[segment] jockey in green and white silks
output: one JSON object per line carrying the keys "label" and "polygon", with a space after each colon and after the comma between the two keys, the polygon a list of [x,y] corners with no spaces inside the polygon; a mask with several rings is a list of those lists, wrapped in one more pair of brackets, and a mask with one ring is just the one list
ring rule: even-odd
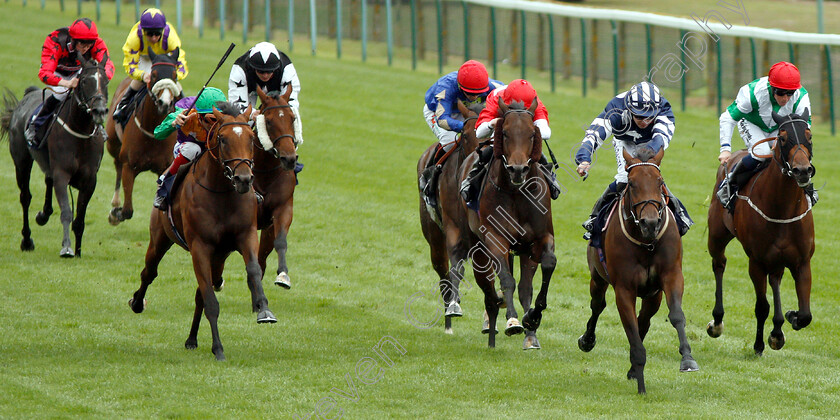
{"label": "jockey in green and white silks", "polygon": [[[735,101],[720,115],[720,151],[719,160],[723,165],[729,160],[731,153],[731,140],[735,126],[750,153],[733,168],[724,181],[717,195],[724,206],[731,209],[731,198],[740,183],[746,182],[752,173],[772,152],[771,142],[766,142],[752,147],[765,138],[778,136],[778,125],[772,118],[773,111],[782,117],[791,114],[802,115],[805,110],[811,108],[808,91],[800,84],[800,73],[794,64],[786,62],[778,62],[771,67],[768,76],[757,79],[740,88]],[[816,194],[811,186],[806,189],[813,202],[816,202]],[[808,124],[812,123],[809,116]]]}

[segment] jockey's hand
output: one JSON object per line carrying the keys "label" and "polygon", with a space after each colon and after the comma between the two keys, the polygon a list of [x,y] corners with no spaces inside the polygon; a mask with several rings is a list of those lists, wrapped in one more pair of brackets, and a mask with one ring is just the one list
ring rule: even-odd
{"label": "jockey's hand", "polygon": [[731,156],[731,152],[729,151],[721,151],[719,155],[718,159],[720,163],[725,165],[729,160]]}
{"label": "jockey's hand", "polygon": [[261,113],[259,110],[259,109],[254,108],[251,113],[249,119],[253,121],[255,121],[257,116],[262,114]]}
{"label": "jockey's hand", "polygon": [[498,117],[493,119],[489,122],[489,127],[492,129],[494,129],[501,118]]}
{"label": "jockey's hand", "polygon": [[584,162],[586,161],[582,162],[577,166],[576,170],[579,175],[579,176],[584,177],[588,176],[588,172],[591,166],[590,162]]}
{"label": "jockey's hand", "polygon": [[177,127],[179,127],[183,126],[187,118],[186,113],[186,109],[176,116],[176,117],[173,124]]}
{"label": "jockey's hand", "polygon": [[150,83],[151,79],[151,76],[150,72],[145,72],[142,77],[143,78],[143,82],[147,84]]}
{"label": "jockey's hand", "polygon": [[63,79],[58,82],[58,86],[60,86],[68,88],[75,88],[78,84],[79,81],[77,77],[72,79],[68,80]]}

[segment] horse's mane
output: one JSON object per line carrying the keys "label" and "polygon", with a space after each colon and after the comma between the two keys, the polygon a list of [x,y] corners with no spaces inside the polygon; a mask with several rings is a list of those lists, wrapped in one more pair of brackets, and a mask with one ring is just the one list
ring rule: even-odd
{"label": "horse's mane", "polygon": [[647,147],[641,147],[636,153],[636,158],[643,162],[646,162],[652,159],[656,154],[651,148]]}
{"label": "horse's mane", "polygon": [[274,90],[267,93],[266,94],[266,95],[273,99],[278,100],[282,98],[285,92],[285,91]]}
{"label": "horse's mane", "polygon": [[215,105],[216,109],[222,113],[226,115],[237,117],[241,114],[239,107],[232,103],[227,101],[217,101]]}

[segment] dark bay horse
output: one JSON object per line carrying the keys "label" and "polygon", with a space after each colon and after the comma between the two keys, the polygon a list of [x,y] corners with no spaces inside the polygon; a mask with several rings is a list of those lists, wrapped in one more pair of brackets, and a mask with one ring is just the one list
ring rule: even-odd
{"label": "dark bay horse", "polygon": [[145,295],[148,287],[156,277],[159,262],[174,242],[190,251],[198,285],[195,296],[195,311],[189,335],[185,343],[186,349],[195,349],[197,345],[197,333],[203,310],[210,325],[212,337],[212,351],[218,361],[225,358],[217,327],[219,306],[213,287],[221,287],[225,259],[234,251],[239,251],[245,262],[253,312],[258,312],[257,323],[274,323],[276,319],[270,310],[262,286],[262,272],[257,261],[257,198],[252,192],[253,175],[251,170],[255,137],[247,121],[251,111],[250,107],[241,116],[233,104],[221,104],[225,114],[214,109],[215,122],[207,137],[207,150],[182,172],[186,172],[170,207],[170,214],[160,211],[152,211],[150,226],[150,240],[145,259],[145,267],[141,273],[141,285],[128,303],[134,312],[141,313],[145,307]]}
{"label": "dark bay horse", "polygon": [[[27,252],[34,249],[28,217],[31,195],[29,187],[32,164],[36,161],[45,175],[46,192],[43,209],[36,216],[36,222],[40,225],[46,224],[53,211],[52,202],[53,189],[60,208],[60,217],[63,227],[63,237],[60,257],[80,257],[86,210],[96,186],[97,174],[103,154],[104,135],[101,129],[107,110],[107,78],[105,68],[108,59],[107,54],[102,63],[79,56],[82,67],[78,76],[78,84],[58,108],[54,121],[45,134],[45,146],[39,150],[28,147],[24,134],[26,122],[43,98],[40,90],[34,87],[28,88],[20,102],[7,90],[1,128],[3,135],[9,137],[11,154],[15,163],[17,183],[20,190],[20,201],[23,211],[23,223],[21,249]],[[74,218],[67,187],[74,187],[79,191]],[[69,234],[71,223],[75,239],[75,252],[72,247]]]}
{"label": "dark bay horse", "polygon": [[[811,271],[810,260],[815,250],[814,225],[810,202],[802,189],[810,184],[813,175],[811,131],[808,126],[809,113],[806,109],[802,116],[794,114],[783,117],[773,113],[773,118],[779,126],[779,132],[772,153],[772,163],[752,177],[740,191],[732,214],[723,208],[719,200],[712,199],[708,215],[709,236],[708,246],[716,282],[714,317],[706,330],[711,337],[718,337],[722,333],[724,310],[722,300],[723,273],[726,267],[725,248],[734,237],[738,239],[749,259],[749,274],[754,286],[756,297],[755,311],[757,327],[754,349],[757,354],[762,354],[765,347],[763,340],[764,325],[769,313],[769,305],[766,295],[768,276],[773,295],[774,305],[773,328],[767,341],[773,350],[780,350],[786,342],[782,328],[786,317],[795,331],[805,327],[813,320],[810,309]],[[788,311],[783,318],[780,294],[780,284],[786,267],[794,278],[798,302],[798,311]],[[717,173],[716,187],[731,167],[747,153],[741,152],[733,155],[729,162],[729,169],[722,164]]]}
{"label": "dark bay horse", "polygon": [[[590,351],[596,344],[595,330],[599,316],[606,306],[605,294],[610,283],[615,291],[617,308],[629,342],[631,367],[627,374],[627,379],[636,379],[638,393],[645,393],[644,370],[646,355],[643,341],[650,327],[650,320],[658,310],[664,293],[669,310],[669,320],[678,333],[679,351],[682,356],[680,371],[685,372],[698,370],[685,333],[685,317],[681,307],[684,284],[682,269],[682,243],[674,216],[666,206],[664,184],[659,167],[664,154],[664,149],[653,155],[653,151],[643,147],[636,157],[630,156],[627,151],[623,151],[628,177],[628,186],[624,189],[603,233],[603,263],[597,249],[587,244],[587,256],[590,273],[591,314],[585,333],[578,339],[578,347],[585,352]],[[643,299],[637,320],[636,309],[636,297]]]}
{"label": "dark bay horse", "polygon": [[261,104],[260,110],[262,118],[258,117],[257,124],[257,133],[262,147],[258,147],[254,154],[254,189],[264,197],[260,206],[258,227],[261,231],[258,259],[261,270],[265,272],[268,256],[272,250],[277,250],[278,266],[275,284],[287,289],[291,286],[286,259],[287,238],[293,215],[293,198],[296,182],[294,170],[297,160],[296,143],[293,125],[295,116],[288,102],[293,91],[290,84],[285,93],[274,92],[266,93],[258,86],[257,91]]}
{"label": "dark bay horse", "polygon": [[[168,168],[174,158],[172,152],[177,135],[173,133],[163,141],[154,139],[154,130],[175,107],[175,103],[181,96],[181,88],[177,81],[177,67],[178,49],[168,54],[155,55],[150,47],[149,54],[152,63],[150,74],[151,78],[147,93],[129,116],[124,128],[113,120],[113,112],[129,85],[132,79],[127,76],[117,88],[109,112],[106,125],[107,140],[106,144],[109,154],[113,157],[116,170],[116,182],[109,221],[113,226],[133,217],[133,187],[136,176],[143,171],[151,170],[159,175]],[[121,185],[124,189],[125,203],[121,207],[119,194]]]}
{"label": "dark bay horse", "polygon": [[[556,263],[550,196],[539,163],[542,153],[542,140],[539,130],[533,123],[533,116],[538,102],[535,98],[528,110],[520,102],[508,106],[499,98],[500,120],[495,127],[493,159],[488,165],[488,173],[483,181],[478,213],[467,210],[471,240],[475,245],[469,251],[477,283],[484,293],[486,310],[488,317],[488,347],[495,347],[496,321],[499,310],[499,298],[494,285],[494,276],[499,277],[506,307],[506,336],[525,332],[523,350],[541,348],[535,333],[541,322],[542,311],[546,308],[549,285]],[[525,315],[521,324],[513,303],[513,294],[517,286],[513,276],[509,258],[511,254],[520,256],[519,300]],[[533,309],[531,305],[533,290],[532,280],[539,265],[542,270],[542,284]],[[461,166],[459,180],[464,180],[477,155],[473,153]]]}
{"label": "dark bay horse", "polygon": [[[440,293],[444,304],[445,324],[445,333],[452,333],[451,323],[453,317],[463,316],[459,303],[459,286],[464,274],[464,265],[467,260],[470,247],[466,210],[461,204],[462,200],[459,193],[458,171],[461,164],[477,147],[478,143],[475,133],[479,109],[473,111],[458,100],[458,111],[465,117],[464,127],[457,143],[450,152],[451,156],[446,159],[441,170],[438,189],[439,216],[431,214],[423,199],[423,194],[420,190],[420,218],[422,231],[429,245],[433,268],[439,277]],[[422,155],[418,163],[417,172],[418,179],[429,162],[434,156],[438,142],[434,142]],[[439,219],[439,225],[434,219]]]}

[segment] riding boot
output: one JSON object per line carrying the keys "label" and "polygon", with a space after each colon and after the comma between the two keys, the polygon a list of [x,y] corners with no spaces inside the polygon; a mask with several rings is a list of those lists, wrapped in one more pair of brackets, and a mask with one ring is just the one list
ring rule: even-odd
{"label": "riding boot", "polygon": [[167,171],[159,178],[158,183],[159,184],[154,202],[154,207],[162,211],[166,211],[168,208],[168,198],[173,183],[175,179],[175,175]]}
{"label": "riding boot", "polygon": [[747,181],[753,170],[757,167],[760,162],[756,160],[747,154],[741,161],[737,162],[721,183],[716,195],[725,209],[732,211],[734,206],[734,202],[733,197],[737,192],[739,186]]}
{"label": "riding boot", "polygon": [[540,159],[539,163],[545,169],[540,172],[542,172],[547,183],[549,188],[550,195],[552,200],[556,200],[559,196],[561,192],[561,187],[556,178],[556,174],[553,170],[553,165],[549,163],[543,154]]}
{"label": "riding boot", "polygon": [[121,123],[125,120],[126,115],[123,115],[126,108],[138,91],[133,89],[129,86],[126,90],[121,100],[115,109],[113,116],[114,120]]}
{"label": "riding boot", "polygon": [[61,101],[53,96],[48,96],[44,102],[38,114],[33,116],[25,131],[25,137],[31,148],[32,147],[37,147],[40,142],[36,137],[41,128],[47,121],[61,102]]}
{"label": "riding boot", "polygon": [[460,193],[468,208],[478,211],[478,202],[479,184],[486,170],[486,166],[492,157],[493,151],[493,147],[485,147],[477,151],[478,157],[471,168],[467,176],[462,183],[460,187]]}
{"label": "riding boot", "polygon": [[684,236],[694,222],[690,217],[685,207],[677,197],[665,185],[665,191],[668,197],[668,206],[675,216],[680,236]]}
{"label": "riding boot", "polygon": [[594,230],[594,224],[602,208],[609,202],[613,201],[625,187],[627,183],[620,183],[612,182],[605,190],[596,202],[589,217],[582,225],[587,232],[590,233]]}
{"label": "riding boot", "polygon": [[427,206],[434,208],[437,206],[437,183],[438,177],[442,170],[443,163],[438,164],[439,161],[445,153],[444,148],[439,144],[438,144],[433,155],[422,172],[419,182],[420,189],[423,193],[424,200]]}
{"label": "riding boot", "polygon": [[810,201],[812,207],[816,204],[819,198],[817,190],[814,187],[813,183],[809,183],[804,189],[806,195]]}

